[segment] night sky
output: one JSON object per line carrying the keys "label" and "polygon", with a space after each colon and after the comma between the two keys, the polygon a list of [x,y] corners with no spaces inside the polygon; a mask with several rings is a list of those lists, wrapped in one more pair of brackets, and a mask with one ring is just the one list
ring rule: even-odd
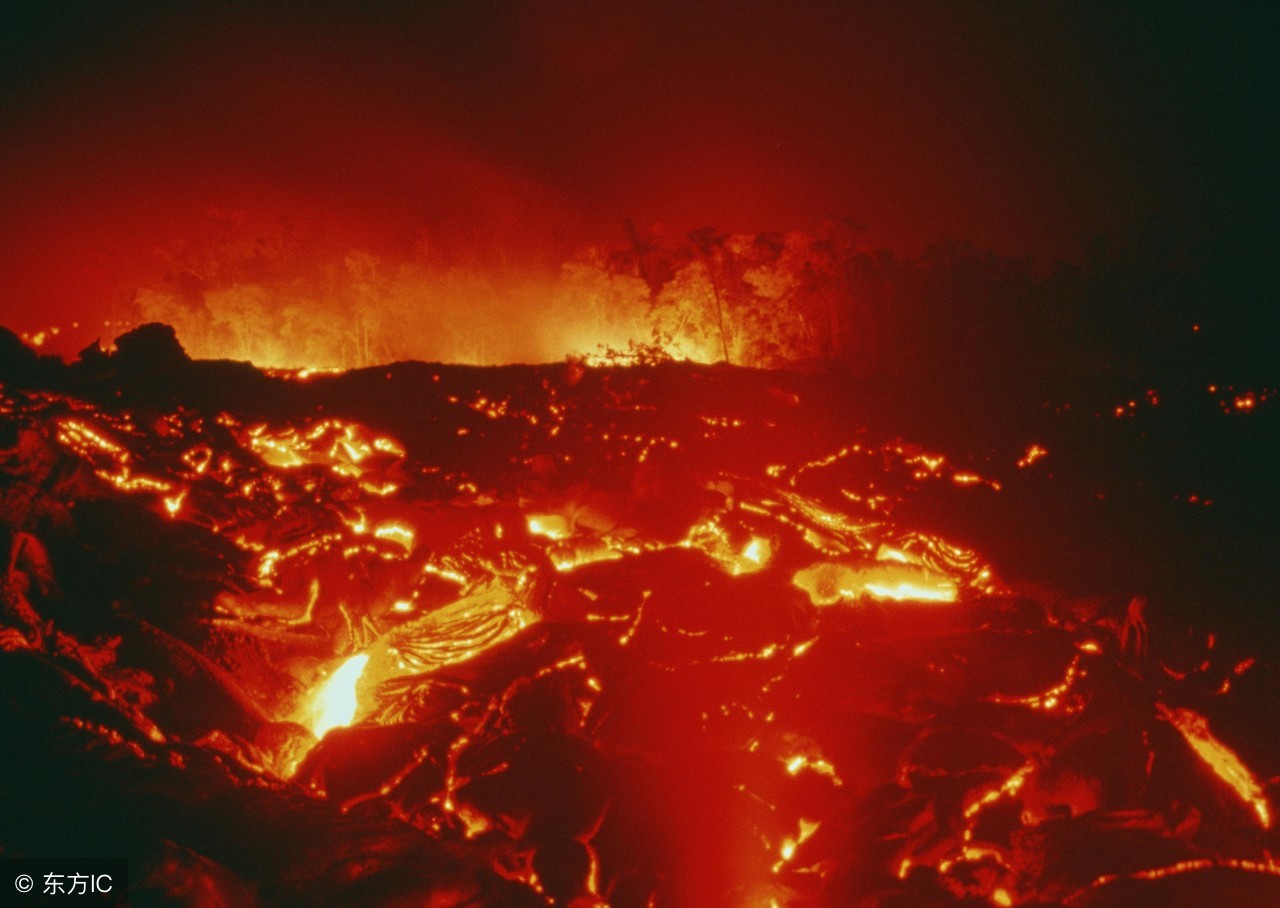
{"label": "night sky", "polygon": [[866,224],[867,243],[909,255],[947,236],[1046,263],[1073,253],[1082,234],[1120,231],[1161,218],[1192,234],[1265,244],[1275,238],[1275,139],[1277,13],[1262,6],[981,3],[562,3],[276,4],[79,4],[7,3],[0,14],[0,322],[19,329],[118,311],[159,266],[160,250],[229,218],[246,231],[285,220],[313,239],[316,250],[407,250],[422,234],[533,265],[555,263],[583,243],[617,241],[627,220],[682,231],[709,224],[730,232],[804,228],[831,214]]}

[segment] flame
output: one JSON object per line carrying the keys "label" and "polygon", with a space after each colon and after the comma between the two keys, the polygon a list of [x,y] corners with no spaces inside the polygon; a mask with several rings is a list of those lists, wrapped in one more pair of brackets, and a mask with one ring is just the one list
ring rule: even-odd
{"label": "flame", "polygon": [[349,658],[328,678],[314,694],[310,706],[310,720],[308,724],[316,738],[322,738],[330,729],[351,724],[358,709],[357,686],[369,661],[369,654],[361,653]]}

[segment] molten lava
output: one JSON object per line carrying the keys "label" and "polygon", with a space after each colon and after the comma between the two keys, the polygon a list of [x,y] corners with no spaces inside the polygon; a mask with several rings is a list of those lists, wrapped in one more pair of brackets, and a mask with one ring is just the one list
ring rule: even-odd
{"label": "molten lava", "polygon": [[[285,817],[331,810],[314,827],[338,831],[293,863],[217,852],[238,873],[300,905],[381,881],[376,899],[467,891],[483,904],[643,905],[921,903],[1041,904],[1158,883],[1167,875],[1238,874],[1249,887],[1274,881],[1271,785],[1209,731],[1209,718],[1182,705],[1201,695],[1191,674],[1149,682],[1141,598],[1106,609],[1042,605],[1018,593],[974,550],[896,519],[898,508],[924,495],[964,504],[1004,494],[1002,481],[897,439],[841,438],[809,406],[798,378],[682,367],[606,370],[573,365],[490,374],[413,364],[344,375],[262,375],[234,407],[161,403],[84,383],[78,390],[4,388],[0,408],[17,441],[4,454],[11,568],[0,619],[0,664],[20,673],[23,652],[68,689],[47,707],[88,745],[66,757],[61,736],[42,746],[82,769],[108,754],[105,782],[196,818],[233,802],[231,829],[255,806],[226,792],[256,792]],[[296,826],[263,824],[255,852],[288,855]],[[378,865],[349,863],[365,823],[380,829]],[[196,855],[210,844],[156,820],[163,837]],[[1201,764],[1235,794],[1219,803],[1194,778]],[[1035,444],[1006,461],[1018,475],[1045,455]],[[1221,674],[1238,682],[1250,663],[1235,657]]]}
{"label": "molten lava", "polygon": [[1161,717],[1173,725],[1208,768],[1234,791],[1243,802],[1251,808],[1264,828],[1271,829],[1272,821],[1271,806],[1259,781],[1233,750],[1221,742],[1210,732],[1207,719],[1193,710],[1182,708],[1170,709],[1161,705],[1159,709]]}
{"label": "molten lava", "polygon": [[308,709],[310,721],[306,723],[317,738],[322,738],[330,729],[350,724],[355,717],[359,706],[357,692],[357,686],[369,660],[368,654],[357,654],[344,662],[314,693],[313,700]]}

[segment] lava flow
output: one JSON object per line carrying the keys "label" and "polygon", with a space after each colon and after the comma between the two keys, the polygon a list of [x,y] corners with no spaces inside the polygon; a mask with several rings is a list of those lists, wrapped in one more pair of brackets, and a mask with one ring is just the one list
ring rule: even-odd
{"label": "lava flow", "polygon": [[189,362],[152,328],[148,360],[136,361],[137,342],[0,388],[4,540],[9,560],[0,613],[3,718],[12,733],[0,753],[0,805],[38,817],[17,848],[38,852],[74,829],[84,850],[126,849],[146,890],[177,899],[201,886],[228,904],[649,905],[1171,904],[1169,879],[1185,893],[1237,892],[1259,904],[1280,896],[1273,791],[1219,705],[1254,663],[1228,665],[1219,694],[1202,691],[1217,656],[1183,680],[1152,666],[1141,598],[1084,609],[1033,600],[969,547],[898,521],[901,504],[927,494],[962,503],[988,499],[1048,452],[1034,444],[981,475],[974,466],[830,419],[816,378],[671,364],[623,369],[571,365],[484,370],[413,363],[344,374],[260,373],[244,365]]}

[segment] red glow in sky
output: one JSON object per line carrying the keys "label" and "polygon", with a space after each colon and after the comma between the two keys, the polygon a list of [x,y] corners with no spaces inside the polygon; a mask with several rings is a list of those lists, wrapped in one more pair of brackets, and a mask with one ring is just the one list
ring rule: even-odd
{"label": "red glow in sky", "polygon": [[630,221],[682,231],[706,225],[737,233],[805,227],[828,215],[866,223],[868,243],[910,254],[946,236],[1044,260],[1067,254],[1077,238],[1162,212],[1195,223],[1231,221],[1262,156],[1252,141],[1264,92],[1247,93],[1261,34],[1247,17],[1173,12],[1151,21],[1125,11],[1008,5],[678,4],[633,2],[607,5],[461,3],[347,8],[322,4],[147,10],[41,3],[11,5],[5,14],[0,187],[0,322],[21,329],[124,312],[135,290],[163,270],[175,245],[225,229],[276,231],[282,222],[321,258],[354,248],[404,255],[424,238],[466,255],[522,267],[554,267],[582,243],[609,241]]}

